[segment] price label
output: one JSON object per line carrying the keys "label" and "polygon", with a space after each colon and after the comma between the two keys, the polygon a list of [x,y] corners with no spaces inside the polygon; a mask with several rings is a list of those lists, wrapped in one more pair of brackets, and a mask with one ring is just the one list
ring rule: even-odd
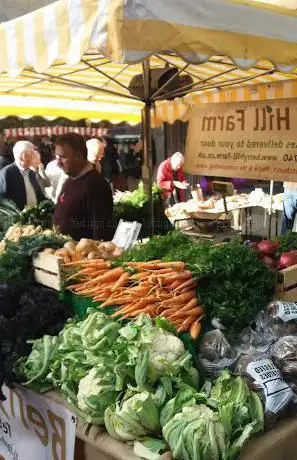
{"label": "price label", "polygon": [[132,222],[128,222],[121,219],[116,230],[114,237],[112,241],[121,249],[126,250],[132,247],[136,241],[138,237],[142,225],[136,221]]}
{"label": "price label", "polygon": [[265,409],[270,412],[277,413],[288,404],[294,394],[288,384],[283,380],[279,370],[270,359],[263,359],[248,364],[247,371],[261,386],[265,395]]}
{"label": "price label", "polygon": [[3,391],[7,398],[5,402],[0,402],[0,460],[73,460],[74,454],[76,422],[76,418],[68,409],[44,396],[35,393],[27,389],[17,387],[14,391],[4,386]]}

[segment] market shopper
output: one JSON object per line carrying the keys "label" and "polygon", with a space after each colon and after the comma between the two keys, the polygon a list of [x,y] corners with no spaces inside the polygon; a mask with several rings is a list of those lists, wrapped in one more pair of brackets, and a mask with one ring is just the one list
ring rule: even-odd
{"label": "market shopper", "polygon": [[36,205],[44,199],[44,196],[40,187],[36,179],[35,173],[30,168],[32,165],[34,154],[34,145],[28,141],[18,141],[13,148],[13,153],[15,161],[13,164],[7,166],[0,171],[0,196],[14,201],[19,209],[22,210],[27,205]]}
{"label": "market shopper", "polygon": [[2,169],[10,164],[12,164],[14,160],[12,152],[9,145],[5,142],[5,138],[3,134],[1,132],[0,135],[0,170],[2,170]]}
{"label": "market shopper", "polygon": [[164,190],[164,197],[166,200],[166,204],[170,206],[178,202],[186,200],[186,194],[185,192],[188,187],[183,169],[184,157],[182,153],[176,152],[169,158],[162,162],[159,166],[157,173],[157,182],[160,187]]}
{"label": "market shopper", "polygon": [[283,213],[281,233],[284,234],[293,229],[295,219],[297,212],[297,183],[291,182],[285,182],[284,185],[283,209]]}
{"label": "market shopper", "polygon": [[58,198],[62,190],[64,184],[68,177],[61,167],[58,164],[57,158],[49,163],[48,164],[45,171],[46,176],[50,179],[50,185],[45,190],[47,198],[51,199],[55,203],[57,203]]}
{"label": "market shopper", "polygon": [[46,196],[46,188],[51,186],[50,180],[47,176],[45,171],[44,166],[41,161],[41,156],[38,150],[35,147],[34,152],[31,168],[35,174],[37,182],[45,198]]}
{"label": "market shopper", "polygon": [[89,162],[94,165],[95,169],[100,173],[102,173],[102,166],[101,162],[104,156],[104,151],[105,147],[104,143],[97,138],[92,138],[87,141],[88,159]]}
{"label": "market shopper", "polygon": [[69,177],[65,183],[62,190],[57,203],[54,216],[54,224],[59,228],[62,233],[70,235],[74,239],[78,241],[82,238],[89,238],[97,240],[101,239],[108,240],[112,237],[112,227],[111,223],[113,204],[112,193],[110,188],[103,176],[94,169],[93,165],[88,162],[87,157],[87,148],[83,137],[75,133],[71,133],[61,136],[56,142],[56,157],[59,165]]}

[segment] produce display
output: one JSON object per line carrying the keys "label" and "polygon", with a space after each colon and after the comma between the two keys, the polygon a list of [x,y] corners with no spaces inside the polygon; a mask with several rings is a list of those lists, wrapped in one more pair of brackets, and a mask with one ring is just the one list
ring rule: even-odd
{"label": "produce display", "polygon": [[150,317],[165,316],[176,328],[178,333],[190,331],[191,337],[196,341],[201,329],[201,320],[205,314],[196,295],[196,281],[189,270],[185,270],[185,262],[163,262],[156,260],[149,262],[125,262],[124,267],[111,268],[110,265],[101,261],[84,264],[82,269],[76,275],[81,281],[77,283],[70,285],[69,289],[80,295],[91,297],[95,302],[102,302],[100,308],[117,305],[119,309],[111,316],[115,318],[120,317],[124,319],[135,317],[142,313],[147,313]]}
{"label": "produce display", "polygon": [[[124,192],[116,191],[114,195],[114,212],[116,217],[121,218],[125,220],[139,220],[136,217],[140,215],[141,211],[145,205],[149,203],[149,197],[148,193],[144,190],[144,183],[141,181],[138,186],[138,188],[131,192],[129,191]],[[156,184],[153,184],[152,192],[153,194],[153,200],[157,201],[161,200],[162,189]]]}
{"label": "produce display", "polygon": [[29,225],[36,227],[40,226],[44,229],[52,228],[52,219],[54,211],[55,206],[53,202],[49,200],[45,200],[35,206],[28,206],[24,208],[24,210],[20,211],[14,202],[10,200],[1,198],[0,201],[0,227],[1,231],[5,233],[9,227],[15,224],[18,224],[22,226]]}
{"label": "produce display", "polygon": [[29,285],[25,289],[15,284],[0,284],[0,401],[4,396],[1,391],[3,383],[11,385],[13,381],[13,367],[18,358],[29,354],[32,347],[28,340],[39,338],[46,334],[57,334],[64,325],[66,321],[72,314],[71,310],[64,303],[59,300],[56,292],[39,286],[39,287]]}
{"label": "produce display", "polygon": [[47,336],[34,342],[32,351],[28,358],[19,360],[16,373],[26,379],[25,385],[40,390],[50,386],[58,389],[87,421],[99,424],[104,424],[109,434],[117,440],[135,443],[135,453],[141,455],[158,454],[170,448],[175,458],[193,460],[197,458],[208,459],[236,459],[242,446],[252,434],[263,431],[263,407],[257,395],[251,391],[240,377],[234,377],[226,371],[211,385],[207,385],[198,392],[198,375],[192,363],[190,353],[186,351],[180,339],[166,329],[166,323],[153,324],[147,315],[141,314],[135,322],[122,326],[97,310],[91,309],[86,319],[78,323],[72,320],[56,337]]}
{"label": "produce display", "polygon": [[[16,381],[34,390],[43,392],[52,389],[60,393],[83,419],[90,423],[104,426],[111,437],[134,445],[134,453],[143,458],[157,460],[161,454],[169,451],[176,460],[236,460],[244,443],[253,435],[273,426],[275,422],[296,412],[297,370],[297,308],[295,304],[271,300],[278,274],[263,262],[265,256],[273,256],[279,266],[281,253],[297,250],[297,240],[292,237],[272,242],[261,242],[256,245],[235,240],[224,245],[195,241],[178,231],[155,237],[123,253],[110,242],[102,243],[85,239],[76,243],[54,232],[46,233],[42,230],[14,241],[5,240],[5,251],[0,254],[0,282],[8,281],[8,286],[3,287],[3,303],[0,295],[0,384]],[[79,320],[54,291],[32,286],[32,257],[41,251],[61,257],[63,261],[63,274],[68,293],[61,298],[84,303],[89,307],[86,313],[78,308]]]}
{"label": "produce display", "polygon": [[[209,213],[211,219],[211,214],[216,214],[225,213],[224,202],[220,194],[215,194],[203,201],[195,199],[191,199],[186,202],[181,203],[177,203],[165,211],[166,215],[172,222],[179,219],[190,218],[193,213],[205,212]],[[272,202],[269,194],[265,194],[262,189],[256,189],[249,194],[247,193],[235,193],[231,196],[225,196],[228,211],[232,211],[239,208],[258,206],[269,210],[271,206],[273,211],[283,209],[283,194],[277,194],[272,197]]]}
{"label": "produce display", "polygon": [[[131,222],[136,221],[142,225],[140,232],[139,238],[146,238],[150,236],[150,213],[149,196],[147,192],[145,191],[143,182],[140,182],[138,188],[132,192],[121,192],[117,191],[114,196],[114,205],[113,212],[114,228],[116,229],[120,219]],[[162,189],[155,183],[152,188],[152,194],[154,209],[154,230],[155,234],[166,234],[172,227],[168,220],[164,214],[164,209],[162,197]]]}
{"label": "produce display", "polygon": [[254,319],[258,312],[265,308],[273,292],[276,281],[276,275],[258,259],[256,254],[243,245],[238,240],[219,246],[215,246],[208,242],[198,242],[189,238],[180,232],[174,231],[164,236],[153,237],[144,245],[135,247],[125,253],[114,262],[117,267],[126,262],[143,262],[158,259],[161,254],[163,262],[168,262],[175,260],[184,262],[187,270],[191,271],[192,275],[197,281],[197,291],[200,304],[204,307],[207,321],[226,327],[226,337],[235,339],[240,331]]}
{"label": "produce display", "polygon": [[67,241],[62,248],[56,250],[52,248],[46,248],[42,251],[46,254],[52,254],[62,258],[64,263],[66,264],[79,261],[86,259],[90,260],[101,259],[112,259],[118,257],[122,254],[122,250],[112,242],[103,242],[101,241],[97,242],[93,240],[83,238],[78,243],[71,241]]}
{"label": "produce display", "polygon": [[272,269],[282,270],[289,267],[297,264],[297,237],[296,233],[290,233],[276,237],[274,241],[264,240],[257,243],[249,241],[245,243],[257,254],[260,260],[261,259],[263,263]]}
{"label": "produce display", "polygon": [[0,283],[10,283],[24,285],[32,282],[33,278],[33,274],[32,257],[36,255],[45,248],[49,247],[56,248],[62,248],[67,238],[50,230],[46,230],[38,233],[34,232],[34,234],[27,236],[20,236],[16,242],[5,240],[4,243],[5,249],[0,252]]}

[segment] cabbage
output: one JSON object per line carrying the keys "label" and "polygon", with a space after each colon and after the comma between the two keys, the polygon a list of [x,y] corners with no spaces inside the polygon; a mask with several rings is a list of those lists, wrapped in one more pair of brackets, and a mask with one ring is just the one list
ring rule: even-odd
{"label": "cabbage", "polygon": [[85,419],[91,423],[102,424],[104,423],[104,410],[115,401],[117,396],[115,389],[115,376],[113,372],[108,370],[107,366],[103,365],[92,368],[90,372],[80,381],[78,389],[77,400],[78,407],[83,413]]}
{"label": "cabbage", "polygon": [[135,322],[129,324],[120,330],[118,342],[127,347],[127,352],[129,364],[135,367],[135,380],[138,387],[142,388],[147,384],[155,385],[158,381],[162,383],[168,395],[172,397],[172,383],[187,383],[196,388],[198,387],[198,373],[192,364],[192,358],[190,352],[186,351],[183,342],[172,333],[165,330],[159,327],[153,326],[152,320],[147,315],[141,314]]}
{"label": "cabbage", "polygon": [[170,447],[174,458],[183,459],[187,460],[192,459],[218,460],[226,456],[226,449],[227,439],[223,424],[221,422],[217,413],[205,405],[201,404],[183,408],[181,412],[175,415],[163,428],[163,435]]}
{"label": "cabbage", "polygon": [[159,410],[157,406],[154,402],[153,396],[148,392],[143,392],[130,395],[129,389],[125,397],[122,402],[106,409],[105,414],[105,425],[110,436],[120,441],[130,441],[138,439],[150,434],[158,434],[160,430],[159,414]]}

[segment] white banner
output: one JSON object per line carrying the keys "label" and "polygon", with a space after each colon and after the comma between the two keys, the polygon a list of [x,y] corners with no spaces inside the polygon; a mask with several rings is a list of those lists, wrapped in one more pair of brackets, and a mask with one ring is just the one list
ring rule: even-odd
{"label": "white banner", "polygon": [[0,403],[0,460],[73,460],[74,454],[76,422],[76,418],[68,409],[44,396],[38,394],[26,389],[18,387],[13,391],[4,386],[4,393],[7,397],[6,401]]}

